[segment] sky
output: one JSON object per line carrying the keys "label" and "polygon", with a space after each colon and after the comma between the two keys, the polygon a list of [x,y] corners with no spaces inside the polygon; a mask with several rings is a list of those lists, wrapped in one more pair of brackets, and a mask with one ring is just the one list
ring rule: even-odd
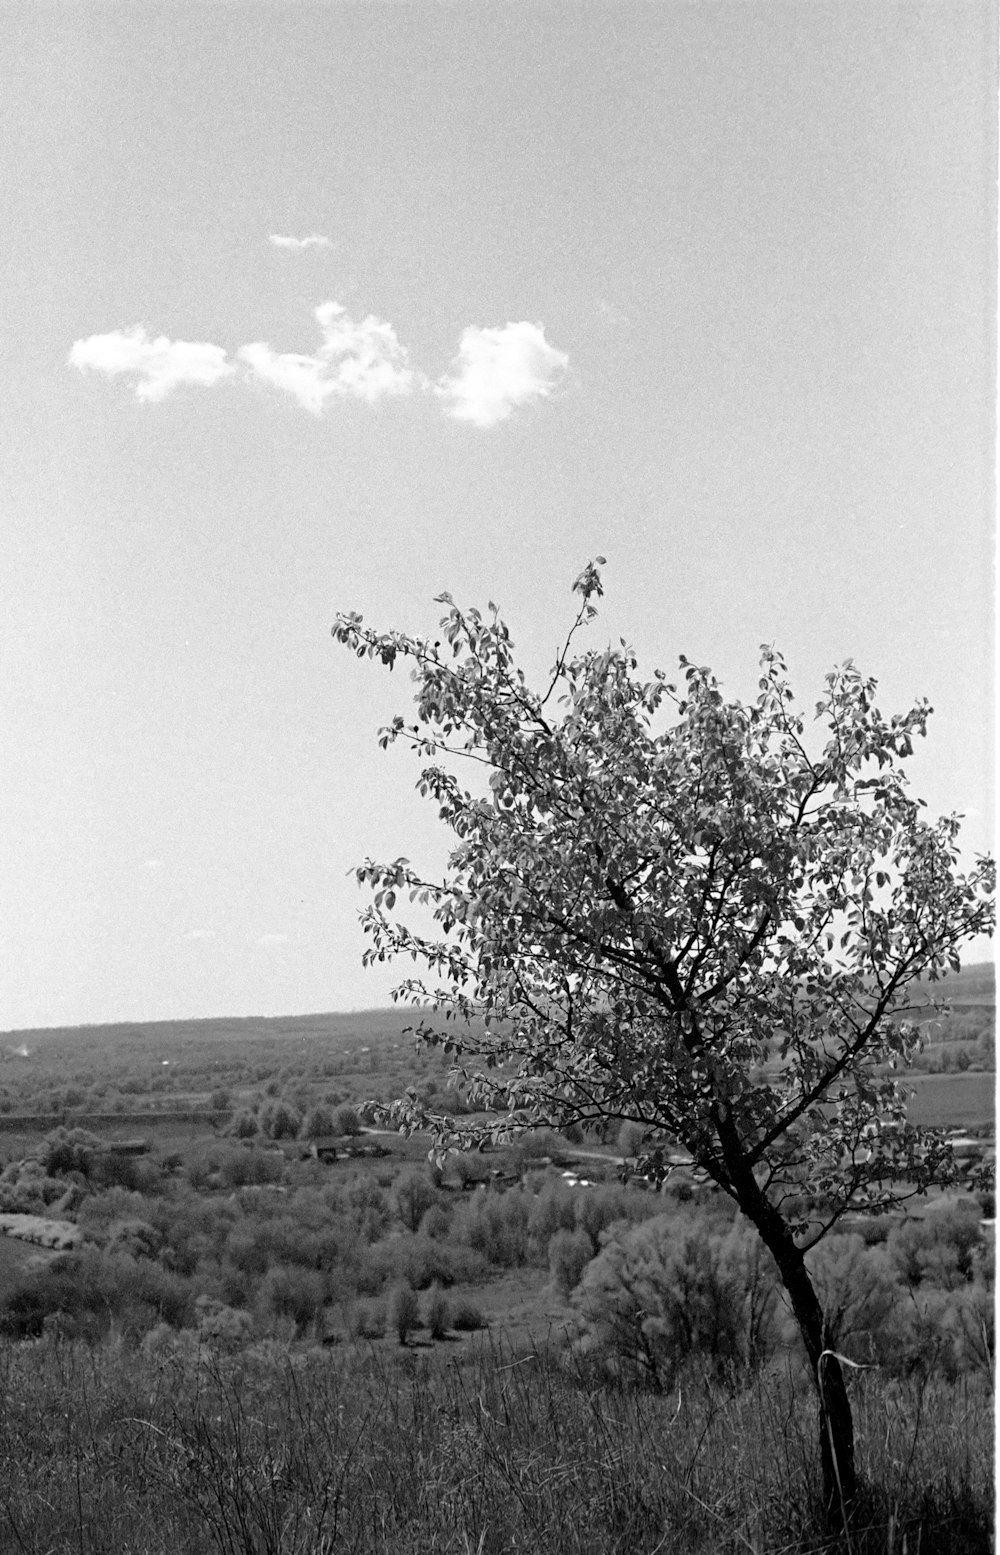
{"label": "sky", "polygon": [[7,0],[0,17],[0,170],[6,238],[0,247],[0,731],[0,1029],[206,1016],[287,1014],[381,1006],[407,969],[363,969],[356,863],[400,854],[439,870],[448,846],[432,807],[415,795],[416,758],[377,747],[378,727],[409,707],[409,681],[351,657],[329,635],[338,610],[359,610],[372,625],[434,634],[442,589],[464,604],[497,601],[532,672],[547,669],[575,605],[569,587],[590,556],[608,557],[593,647],[628,637],[648,673],[685,655],[713,667],[732,696],[753,696],[760,643],[776,643],[808,708],[829,668],[849,657],[878,680],[887,713],[926,695],[937,710],[911,770],[932,812],[964,811],[968,855],[992,846],[996,109],[994,5],[754,0],[588,3],[101,4]]}

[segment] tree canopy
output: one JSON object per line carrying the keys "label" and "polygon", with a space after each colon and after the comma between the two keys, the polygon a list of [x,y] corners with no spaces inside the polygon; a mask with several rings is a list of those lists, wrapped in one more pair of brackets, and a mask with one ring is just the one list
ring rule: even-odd
{"label": "tree canopy", "polygon": [[[682,658],[676,683],[658,669],[645,681],[629,644],[577,651],[577,635],[596,615],[602,557],[575,580],[579,604],[553,670],[539,691],[529,686],[498,608],[460,610],[447,593],[439,639],[374,632],[355,613],[338,616],[333,635],[360,656],[410,665],[415,686],[416,721],[397,716],[379,739],[408,742],[424,763],[418,783],[456,839],[444,878],[428,879],[406,859],[364,863],[356,873],[375,893],[363,915],[368,961],[410,957],[423,971],[401,982],[396,996],[427,1009],[421,1035],[453,1052],[473,1102],[491,1117],[477,1128],[427,1117],[414,1098],[399,1102],[395,1116],[409,1126],[432,1122],[442,1148],[533,1126],[621,1120],[642,1124],[649,1141],[639,1168],[661,1178],[678,1143],[750,1219],[776,1258],[814,1365],[823,1371],[823,1325],[801,1256],[850,1209],[881,1210],[951,1174],[947,1143],[908,1124],[900,1073],[921,1038],[912,1017],[969,938],[992,931],[994,865],[984,856],[961,868],[958,817],[931,819],[910,791],[905,764],[932,711],[926,701],[886,718],[876,703],[877,686],[849,661],[829,673],[809,721],[796,703],[780,653],[765,645],[754,701],[727,700],[711,670]],[[432,929],[408,926],[396,913],[408,900],[429,912]],[[471,763],[486,781],[462,783],[457,756]],[[853,1475],[849,1454],[831,1468]]]}

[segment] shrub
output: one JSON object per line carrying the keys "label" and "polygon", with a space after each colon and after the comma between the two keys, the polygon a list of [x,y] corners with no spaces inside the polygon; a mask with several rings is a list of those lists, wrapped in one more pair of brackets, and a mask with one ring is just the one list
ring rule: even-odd
{"label": "shrub", "polygon": [[83,1129],[73,1129],[59,1128],[46,1135],[38,1152],[38,1158],[45,1173],[52,1177],[73,1172],[79,1173],[85,1178],[89,1176],[93,1157],[100,1148],[100,1141],[96,1136]]}
{"label": "shrub", "polygon": [[500,1267],[519,1267],[528,1261],[528,1221],[529,1207],[525,1193],[520,1188],[503,1193],[479,1189],[473,1198],[465,1203],[455,1225],[455,1234],[463,1238],[471,1248],[486,1257],[491,1263]]}
{"label": "shrub", "polygon": [[911,1330],[903,1303],[903,1289],[892,1261],[882,1246],[867,1247],[860,1235],[830,1235],[806,1256],[824,1307],[830,1345],[859,1363],[876,1365],[897,1372],[904,1368],[906,1356],[910,1348]]}
{"label": "shrub", "polygon": [[435,1284],[428,1291],[423,1304],[423,1324],[429,1331],[432,1339],[439,1340],[444,1338],[450,1323],[450,1313],[449,1304],[439,1285]]}
{"label": "shrub", "polygon": [[451,1326],[453,1330],[460,1332],[472,1332],[480,1330],[486,1326],[486,1320],[480,1308],[473,1302],[464,1299],[455,1302],[452,1307],[451,1314]]}
{"label": "shrub", "polygon": [[419,1318],[418,1304],[416,1294],[408,1284],[401,1282],[394,1286],[389,1296],[388,1317],[388,1325],[395,1333],[401,1346],[407,1344],[410,1333],[417,1326]]}
{"label": "shrub", "polygon": [[265,1104],[260,1113],[260,1127],[267,1136],[275,1140],[288,1139],[295,1139],[298,1134],[301,1122],[300,1114],[286,1102],[281,1100],[271,1100]]}
{"label": "shrub", "polygon": [[416,1232],[424,1215],[437,1200],[436,1191],[426,1172],[418,1168],[411,1168],[400,1174],[394,1185],[393,1200],[396,1212],[405,1227],[412,1232]]}
{"label": "shrub", "polygon": [[195,1300],[198,1338],[216,1349],[228,1352],[239,1350],[249,1344],[253,1336],[253,1322],[248,1312],[235,1309],[207,1295],[202,1295]]}
{"label": "shrub", "polygon": [[967,1205],[940,1200],[940,1207],[932,1207],[922,1219],[908,1218],[894,1228],[888,1239],[889,1254],[903,1281],[912,1288],[924,1281],[942,1288],[953,1289],[973,1278],[976,1250],[982,1246],[983,1238],[978,1204],[971,1200]]}
{"label": "shrub", "polygon": [[358,1112],[355,1107],[349,1104],[343,1104],[336,1109],[334,1114],[332,1132],[346,1136],[355,1136],[361,1132],[362,1126]]}
{"label": "shrub", "polygon": [[164,1239],[161,1233],[153,1228],[147,1221],[137,1218],[117,1220],[109,1227],[108,1240],[109,1251],[127,1252],[133,1258],[155,1259],[160,1252]]}
{"label": "shrub", "polygon": [[548,1254],[549,1268],[553,1285],[562,1298],[567,1298],[578,1283],[594,1252],[590,1237],[585,1232],[560,1229],[554,1233],[549,1243]]}
{"label": "shrub", "polygon": [[316,1104],[306,1112],[301,1128],[300,1135],[303,1140],[310,1140],[326,1137],[336,1132],[333,1116],[329,1108],[322,1104]]}
{"label": "shrub", "polygon": [[438,1238],[442,1239],[447,1237],[451,1224],[451,1215],[446,1207],[439,1202],[431,1205],[424,1215],[420,1223],[419,1230],[419,1236],[434,1239]]}
{"label": "shrub", "polygon": [[775,1335],[776,1290],[769,1258],[756,1237],[741,1225],[724,1232],[687,1218],[662,1215],[635,1226],[620,1224],[608,1231],[600,1253],[588,1265],[571,1299],[577,1317],[578,1349],[615,1376],[644,1382],[658,1389],[672,1386],[683,1364],[694,1357],[718,1373],[756,1370],[769,1355]]}
{"label": "shrub", "polygon": [[279,1266],[270,1268],[262,1282],[258,1297],[258,1304],[265,1318],[294,1321],[296,1332],[300,1334],[317,1319],[324,1305],[325,1287],[321,1273],[299,1267]]}
{"label": "shrub", "polygon": [[384,1336],[386,1325],[385,1310],[383,1302],[379,1300],[359,1300],[349,1310],[348,1325],[353,1338],[373,1340]]}
{"label": "shrub", "polygon": [[240,1139],[251,1139],[258,1134],[258,1121],[253,1111],[246,1107],[237,1111],[231,1121],[228,1131],[231,1136]]}
{"label": "shrub", "polygon": [[453,1243],[418,1235],[395,1236],[373,1246],[358,1271],[359,1286],[374,1292],[402,1280],[417,1290],[426,1289],[435,1282],[448,1286],[458,1281],[470,1281],[483,1274],[483,1259],[473,1251]]}
{"label": "shrub", "polygon": [[528,1231],[532,1246],[533,1257],[539,1262],[543,1262],[547,1256],[552,1237],[559,1230],[572,1231],[576,1223],[576,1210],[573,1191],[559,1177],[549,1177],[530,1203],[528,1218]]}
{"label": "shrub", "polygon": [[278,1183],[285,1178],[287,1170],[284,1156],[279,1152],[269,1149],[244,1148],[229,1150],[219,1157],[217,1168],[222,1184],[229,1189]]}

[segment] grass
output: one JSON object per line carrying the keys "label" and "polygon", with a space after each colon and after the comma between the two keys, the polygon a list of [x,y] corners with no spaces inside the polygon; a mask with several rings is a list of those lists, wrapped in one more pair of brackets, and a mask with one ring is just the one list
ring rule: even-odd
{"label": "grass", "polygon": [[904,1078],[915,1093],[909,1109],[909,1117],[914,1124],[932,1127],[977,1127],[984,1124],[993,1124],[996,1116],[995,1099],[996,1076],[993,1072],[934,1075],[907,1074]]}
{"label": "grass", "polygon": [[182,1549],[186,1555],[375,1555],[507,1555],[835,1555],[983,1555],[991,1548],[992,1396],[986,1377],[891,1386],[861,1375],[854,1385],[860,1473],[871,1486],[848,1537],[830,1531],[815,1503],[816,1450],[813,1400],[790,1373],[779,1371],[734,1395],[697,1380],[670,1397],[594,1388],[543,1349],[494,1344],[461,1349],[449,1367],[429,1369],[419,1353],[362,1351],[341,1356],[264,1346],[236,1360],[130,1353],[118,1342],[93,1350],[47,1337],[37,1345],[0,1351],[0,1548],[28,1555],[161,1555]]}

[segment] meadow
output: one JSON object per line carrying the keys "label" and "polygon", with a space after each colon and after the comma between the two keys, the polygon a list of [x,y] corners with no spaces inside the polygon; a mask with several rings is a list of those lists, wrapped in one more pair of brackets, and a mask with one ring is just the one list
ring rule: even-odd
{"label": "meadow", "polygon": [[[850,1374],[864,1492],[851,1528],[832,1528],[818,1503],[815,1410],[797,1338],[769,1268],[725,1203],[683,1169],[658,1193],[626,1174],[631,1139],[540,1133],[514,1146],[428,1163],[426,1138],[384,1134],[370,1124],[365,1104],[415,1086],[436,1109],[461,1112],[464,1103],[439,1056],[416,1051],[400,1011],[268,1021],[221,1021],[5,1034],[0,1046],[0,1229],[71,1225],[81,1242],[68,1252],[0,1233],[0,1550],[97,1555],[167,1551],[332,1555],[333,1551],[682,1555],[827,1551],[969,1555],[993,1547],[993,1201],[973,1182],[891,1217],[853,1220],[811,1254]],[[993,1148],[992,978],[975,968],[955,993],[958,1040],[975,1059],[914,1076],[913,1116],[979,1138],[969,1166]]]}

